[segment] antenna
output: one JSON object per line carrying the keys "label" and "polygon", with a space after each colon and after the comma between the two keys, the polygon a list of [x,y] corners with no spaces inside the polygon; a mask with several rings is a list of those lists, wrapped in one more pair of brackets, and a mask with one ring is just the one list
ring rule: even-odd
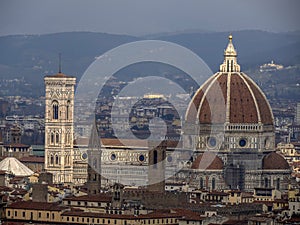
{"label": "antenna", "polygon": [[61,53],[59,53],[59,71],[57,72],[61,73]]}

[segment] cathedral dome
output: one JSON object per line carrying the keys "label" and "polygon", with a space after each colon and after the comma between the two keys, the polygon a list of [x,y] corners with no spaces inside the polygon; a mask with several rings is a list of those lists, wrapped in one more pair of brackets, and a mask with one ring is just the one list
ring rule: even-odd
{"label": "cathedral dome", "polygon": [[220,67],[220,71],[208,79],[195,93],[186,113],[186,121],[192,123],[208,124],[219,123],[252,124],[260,123],[266,125],[273,125],[273,116],[271,108],[265,96],[259,87],[244,73],[240,72],[240,67],[237,63],[237,54],[232,42],[232,37],[230,34],[229,39],[229,43],[224,53],[224,62]]}
{"label": "cathedral dome", "polygon": [[198,155],[198,156],[194,161],[192,164],[191,168],[194,169],[198,169],[217,170],[222,170],[224,165],[222,159],[215,154],[209,152],[205,152],[205,153]]}
{"label": "cathedral dome", "polygon": [[285,159],[284,158],[284,157],[274,152],[272,152],[263,157],[263,163],[262,168],[266,170],[283,170],[290,169],[289,165]]}

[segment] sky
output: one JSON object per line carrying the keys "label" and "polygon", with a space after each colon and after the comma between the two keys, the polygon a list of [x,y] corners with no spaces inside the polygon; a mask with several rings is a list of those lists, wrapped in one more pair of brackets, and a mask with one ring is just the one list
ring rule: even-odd
{"label": "sky", "polygon": [[299,11],[300,7],[300,0],[0,0],[0,35],[23,34],[41,34],[74,31],[84,31],[101,32],[118,34],[141,35],[165,32],[175,32],[187,30],[214,31],[231,31],[255,29],[274,32],[282,32],[300,30],[300,15]]}

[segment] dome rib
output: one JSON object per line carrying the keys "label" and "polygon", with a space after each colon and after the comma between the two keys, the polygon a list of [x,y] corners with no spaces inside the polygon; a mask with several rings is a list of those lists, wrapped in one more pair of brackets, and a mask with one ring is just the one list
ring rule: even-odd
{"label": "dome rib", "polygon": [[[204,93],[203,89],[204,90],[207,90],[207,86],[212,79],[214,79],[214,76],[212,76],[207,79],[195,93],[193,97],[188,106],[188,110],[186,112],[185,117],[185,121],[192,122],[193,124],[196,120],[198,112],[198,109],[200,105],[200,101],[202,100]],[[194,108],[195,109],[197,110],[196,112],[195,112]]]}
{"label": "dome rib", "polygon": [[[224,62],[220,67],[220,72],[216,73],[207,80],[196,92],[189,105],[185,116],[186,122],[196,124],[237,124],[235,125],[246,124],[273,125],[274,120],[272,111],[268,101],[263,92],[253,80],[244,73],[240,72],[240,68],[237,62],[236,55],[225,54]],[[229,38],[229,44],[232,45],[232,35]]]}
{"label": "dome rib", "polygon": [[240,73],[240,76],[242,80],[243,80],[247,87],[251,95],[254,102],[257,116],[258,122],[259,123],[261,123],[261,119],[259,107],[257,101],[257,100],[252,89],[251,89],[249,84],[244,77],[244,74],[242,73]]}

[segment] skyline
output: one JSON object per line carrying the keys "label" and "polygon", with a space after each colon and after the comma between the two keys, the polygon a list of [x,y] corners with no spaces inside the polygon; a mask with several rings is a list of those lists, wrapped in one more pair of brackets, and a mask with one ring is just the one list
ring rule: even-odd
{"label": "skyline", "polygon": [[278,32],[299,31],[300,27],[299,23],[300,19],[297,10],[300,6],[300,2],[296,0],[290,0],[286,1],[278,0],[268,0],[261,2],[257,0],[249,2],[233,0],[223,1],[217,0],[209,1],[199,1],[191,0],[187,2],[179,0],[166,0],[162,2],[155,0],[150,2],[133,0],[119,1],[99,1],[91,0],[87,1],[69,0],[61,1],[57,0],[40,2],[36,0],[29,0],[25,2],[16,0],[1,0],[0,15],[0,36],[19,34],[42,34],[75,31],[85,31],[133,35],[138,36],[159,33],[179,32],[188,30],[205,31],[225,31],[248,30],[260,30],[272,32]]}

